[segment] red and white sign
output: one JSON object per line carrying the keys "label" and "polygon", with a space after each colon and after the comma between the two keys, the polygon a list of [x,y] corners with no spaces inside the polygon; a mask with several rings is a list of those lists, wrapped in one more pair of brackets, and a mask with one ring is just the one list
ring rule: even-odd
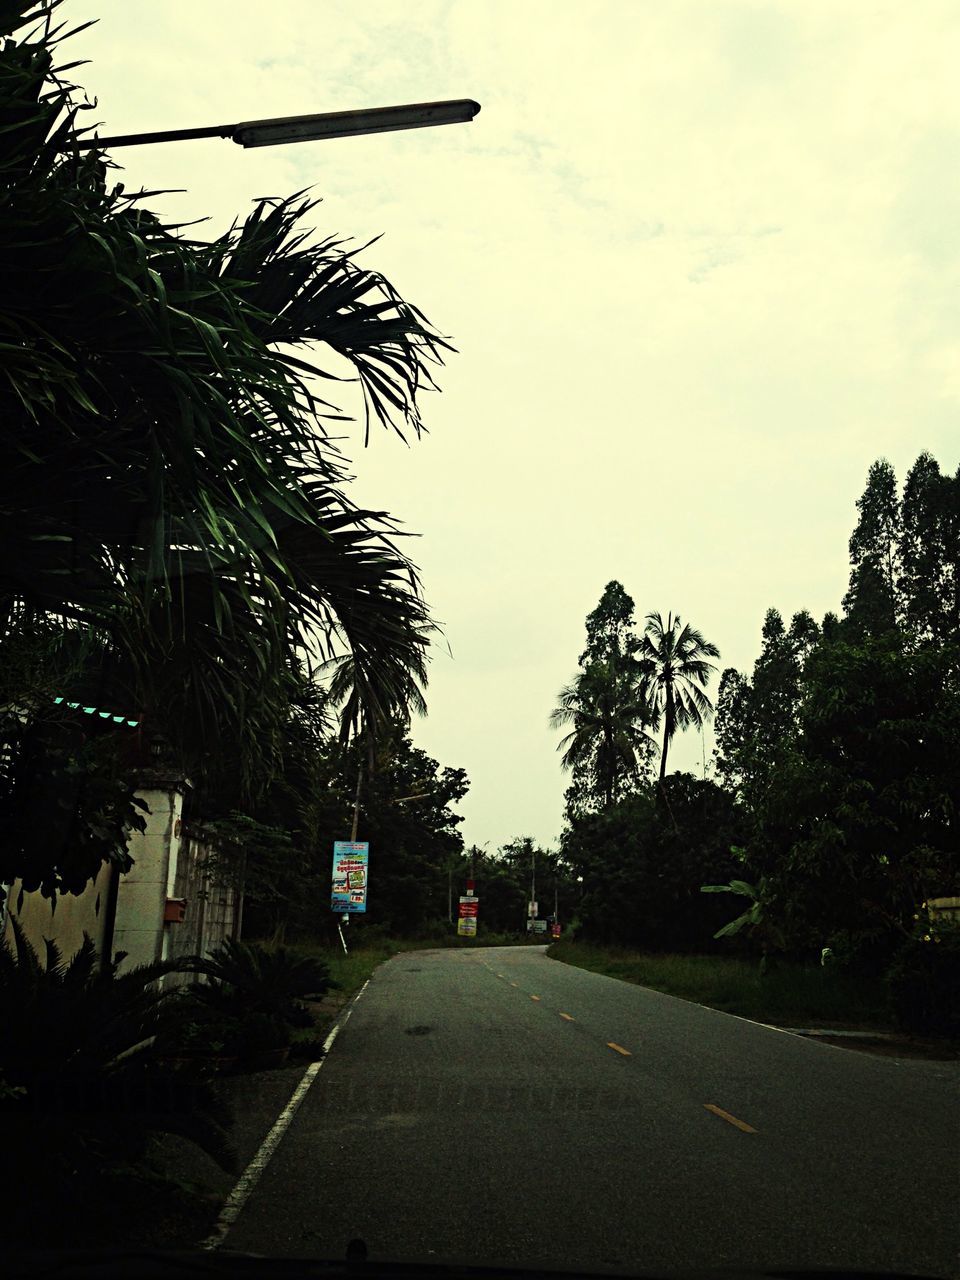
{"label": "red and white sign", "polygon": [[478,916],[478,898],[471,896],[461,896],[459,900],[459,918],[474,917]]}

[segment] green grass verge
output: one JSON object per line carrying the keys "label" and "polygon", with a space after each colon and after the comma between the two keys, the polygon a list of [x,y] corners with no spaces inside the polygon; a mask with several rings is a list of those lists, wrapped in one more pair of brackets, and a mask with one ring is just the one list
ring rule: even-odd
{"label": "green grass verge", "polygon": [[782,1026],[836,1028],[887,1031],[893,1028],[883,982],[818,967],[808,967],[782,962],[761,976],[757,963],[729,957],[646,954],[627,950],[600,947],[581,942],[562,940],[550,946],[547,954],[557,960],[755,1020]]}

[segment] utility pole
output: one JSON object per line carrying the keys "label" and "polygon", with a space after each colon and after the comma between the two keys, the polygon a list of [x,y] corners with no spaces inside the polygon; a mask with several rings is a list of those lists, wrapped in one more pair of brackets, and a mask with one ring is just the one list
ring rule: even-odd
{"label": "utility pole", "polygon": [[359,765],[353,812],[350,842],[356,842],[357,838],[360,800],[361,789],[363,774],[363,766],[362,759]]}
{"label": "utility pole", "polygon": [[[357,839],[361,791],[363,775],[362,756],[359,765],[354,801],[350,841],[354,844]],[[348,912],[343,912],[338,927],[338,931],[345,955],[349,953],[343,929],[348,926],[350,917]]]}

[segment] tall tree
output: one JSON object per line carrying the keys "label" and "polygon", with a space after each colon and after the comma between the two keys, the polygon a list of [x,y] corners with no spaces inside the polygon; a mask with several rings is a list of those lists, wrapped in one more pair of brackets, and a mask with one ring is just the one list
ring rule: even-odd
{"label": "tall tree", "polygon": [[640,780],[655,744],[647,731],[652,722],[649,705],[637,672],[625,664],[612,660],[592,662],[560,692],[558,704],[550,716],[550,725],[555,728],[570,726],[570,731],[559,743],[564,768],[577,771],[584,782],[593,807],[608,807]]}
{"label": "tall tree", "polygon": [[901,506],[899,556],[902,574],[901,584],[906,624],[918,639],[942,641],[960,636],[960,468],[954,477],[943,475],[936,460],[927,452],[919,456],[907,476]]}
{"label": "tall tree", "polygon": [[767,612],[763,627],[761,652],[754,666],[753,678],[754,712],[757,730],[762,738],[769,772],[779,751],[791,742],[795,734],[800,695],[800,677],[803,663],[816,642],[819,630],[809,614],[801,613],[794,616],[789,631],[785,628],[779,613],[772,609]]}
{"label": "tall tree", "polygon": [[[102,151],[78,149],[78,108],[72,88],[52,67],[62,37],[44,23],[0,49],[0,83],[6,123],[0,137],[0,320],[6,378],[0,391],[0,616],[21,602],[101,628],[110,640],[113,675],[170,736],[210,738],[230,721],[256,761],[283,711],[285,672],[300,648],[351,654],[358,689],[375,717],[401,703],[423,652],[427,619],[413,567],[395,545],[389,520],[356,507],[343,493],[347,474],[328,425],[340,415],[317,394],[319,379],[332,377],[315,356],[322,342],[353,364],[365,397],[368,420],[418,432],[417,394],[446,345],[382,277],[358,264],[355,252],[335,237],[311,239],[306,220],[317,204],[300,198],[260,201],[245,220],[210,242],[188,239],[110,181],[110,165]],[[24,24],[49,15],[50,5],[6,5],[0,35],[15,37]]]}
{"label": "tall tree", "polygon": [[748,803],[752,790],[752,773],[751,764],[756,737],[752,698],[752,682],[735,668],[729,667],[722,672],[719,685],[715,716],[715,760],[717,776],[725,788]]}
{"label": "tall tree", "polygon": [[646,730],[654,726],[654,717],[642,691],[642,672],[635,658],[640,642],[634,629],[634,602],[618,580],[609,581],[596,607],[586,618],[586,646],[579,659],[580,670],[574,680],[562,689],[549,721],[553,728],[571,727],[557,748],[563,752],[563,767],[573,774],[566,796],[567,817],[607,807],[642,779],[648,769],[655,745]]}
{"label": "tall tree", "polygon": [[712,704],[705,690],[711,675],[716,669],[706,658],[720,657],[719,650],[698,631],[682,621],[681,616],[668,613],[666,623],[660,613],[649,613],[639,655],[646,693],[657,720],[663,718],[663,738],[660,767],[660,780],[665,776],[668,750],[676,731],[692,726],[701,727],[712,712]]}
{"label": "tall tree", "polygon": [[726,785],[738,793],[749,810],[756,807],[776,769],[795,741],[802,689],[802,669],[819,640],[821,630],[806,610],[795,614],[787,630],[777,609],[769,609],[764,619],[761,650],[749,679],[732,669],[723,672],[716,712],[717,772]]}
{"label": "tall tree", "polygon": [[801,610],[793,615],[787,637],[796,665],[801,670],[807,659],[819,641],[821,634],[821,629],[808,610]]}
{"label": "tall tree", "polygon": [[881,634],[896,627],[899,613],[897,595],[899,571],[900,512],[896,478],[892,465],[884,458],[871,464],[864,492],[857,501],[858,521],[849,542],[851,569],[849,587],[843,602],[848,620],[861,634]]}
{"label": "tall tree", "polygon": [[900,936],[927,897],[957,892],[960,869],[956,851],[960,790],[956,761],[960,743],[960,650],[956,645],[905,648],[895,631],[863,638],[849,632],[817,647],[806,666],[796,745],[779,764],[757,809],[756,831],[750,843],[750,858],[771,888],[781,925],[798,946],[822,945],[835,932],[879,943]]}
{"label": "tall tree", "polygon": [[645,786],[607,810],[574,819],[563,833],[562,850],[582,884],[582,900],[577,911],[583,936],[600,941],[652,950],[710,951],[712,935],[724,921],[723,910],[699,892],[705,875],[736,876],[738,867],[730,848],[742,842],[738,815],[731,797],[714,782],[675,772],[659,784]]}
{"label": "tall tree", "polygon": [[380,275],[358,264],[357,251],[336,237],[312,238],[308,220],[317,203],[297,197],[259,201],[249,216],[209,242],[166,225],[112,179],[112,166],[101,149],[80,150],[78,94],[55,64],[63,35],[50,20],[56,3],[4,5],[0,21],[0,327],[5,377],[0,388],[0,648],[17,647],[16,627],[25,610],[97,635],[99,646],[78,678],[93,705],[126,709],[166,737],[195,778],[231,754],[251,789],[278,767],[285,718],[304,652],[314,661],[348,655],[348,675],[340,679],[347,729],[387,723],[419,700],[430,626],[414,566],[399,548],[390,518],[358,507],[346,496],[347,471],[329,425],[343,416],[317,393],[322,379],[337,380],[322,362],[323,344],[353,365],[364,396],[367,418],[403,433],[420,431],[418,396],[447,345]]}
{"label": "tall tree", "polygon": [[750,822],[745,841],[748,877],[765,881],[768,908],[793,949],[817,948],[833,938],[844,955],[881,968],[928,896],[958,891],[956,824],[960,806],[956,763],[960,656],[956,619],[957,507],[959,490],[927,453],[910,470],[900,502],[892,468],[883,460],[872,465],[850,545],[852,568],[843,621],[828,612],[819,628],[806,612],[795,615],[787,631],[774,611],[766,615],[762,649],[750,680],[732,670],[724,672],[717,713],[718,775],[737,795]]}
{"label": "tall tree", "polygon": [[634,601],[627,593],[619,581],[612,580],[606,586],[596,608],[586,618],[587,645],[579,660],[581,667],[585,668],[593,662],[609,662],[620,663],[635,653],[640,643],[634,629]]}

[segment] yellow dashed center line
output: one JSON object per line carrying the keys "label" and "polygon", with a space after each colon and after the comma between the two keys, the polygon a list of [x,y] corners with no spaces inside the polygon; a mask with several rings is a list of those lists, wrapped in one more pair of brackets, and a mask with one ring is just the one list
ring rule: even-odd
{"label": "yellow dashed center line", "polygon": [[607,1042],[607,1046],[620,1054],[624,1056],[632,1056],[631,1052],[623,1047],[613,1042]]}
{"label": "yellow dashed center line", "polygon": [[541,998],[537,995],[531,995],[530,998],[532,1001],[539,1002]]}
{"label": "yellow dashed center line", "polygon": [[505,975],[501,974],[503,973],[498,973],[496,976],[500,979],[504,979]]}
{"label": "yellow dashed center line", "polygon": [[559,1016],[563,1019],[571,1022],[575,1020],[572,1016],[564,1012],[560,1012]]}
{"label": "yellow dashed center line", "polygon": [[758,1131],[750,1125],[740,1120],[724,1110],[713,1104],[704,1104],[706,1109],[732,1125],[747,1133],[757,1133]]}
{"label": "yellow dashed center line", "polygon": [[517,982],[513,982],[511,981],[510,985],[515,988],[519,988],[519,984]]}

